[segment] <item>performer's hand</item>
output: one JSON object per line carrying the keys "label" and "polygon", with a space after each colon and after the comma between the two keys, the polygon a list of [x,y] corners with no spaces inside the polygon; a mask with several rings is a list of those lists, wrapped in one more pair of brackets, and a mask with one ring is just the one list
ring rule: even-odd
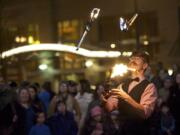
{"label": "performer's hand", "polygon": [[103,102],[107,102],[107,100],[104,95],[100,95],[100,100]]}
{"label": "performer's hand", "polygon": [[119,106],[118,101],[118,97],[114,95],[110,96],[107,100],[107,101],[105,105],[105,109],[110,112],[118,108]]}
{"label": "performer's hand", "polygon": [[110,93],[112,94],[110,95],[114,95],[119,97],[117,98],[125,99],[129,98],[129,95],[121,89],[112,89]]}

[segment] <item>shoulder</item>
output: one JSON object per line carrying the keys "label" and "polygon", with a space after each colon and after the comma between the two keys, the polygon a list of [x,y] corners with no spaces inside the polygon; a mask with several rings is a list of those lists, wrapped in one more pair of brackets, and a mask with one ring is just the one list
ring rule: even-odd
{"label": "shoulder", "polygon": [[32,126],[31,131],[35,131],[39,129],[38,128],[37,125],[33,125],[35,126]]}
{"label": "shoulder", "polygon": [[49,127],[46,125],[44,124],[42,125],[43,129],[48,130],[49,130]]}
{"label": "shoulder", "polygon": [[147,95],[157,97],[158,96],[157,89],[154,83],[149,83],[145,89],[143,95],[146,96]]}
{"label": "shoulder", "polygon": [[79,91],[75,97],[77,100],[80,96],[80,94]]}
{"label": "shoulder", "polygon": [[146,88],[147,89],[151,89],[153,91],[157,91],[157,89],[154,83],[149,82],[149,83]]}

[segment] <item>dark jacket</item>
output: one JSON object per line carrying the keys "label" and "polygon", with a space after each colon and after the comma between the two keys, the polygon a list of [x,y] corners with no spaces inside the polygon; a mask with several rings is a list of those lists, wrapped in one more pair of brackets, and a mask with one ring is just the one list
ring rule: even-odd
{"label": "dark jacket", "polygon": [[48,119],[48,124],[52,133],[52,135],[77,135],[77,132],[78,130],[76,122],[75,122],[73,113],[66,111],[65,115],[58,113],[54,115]]}

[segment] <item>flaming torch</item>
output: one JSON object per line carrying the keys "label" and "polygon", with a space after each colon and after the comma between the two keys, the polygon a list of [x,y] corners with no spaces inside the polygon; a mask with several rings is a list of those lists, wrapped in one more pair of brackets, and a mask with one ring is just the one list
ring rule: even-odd
{"label": "flaming torch", "polygon": [[76,50],[78,51],[85,37],[90,30],[93,22],[98,18],[100,10],[99,8],[95,8],[91,11],[90,15],[90,19],[87,23],[85,27],[84,33],[83,34],[77,46]]}

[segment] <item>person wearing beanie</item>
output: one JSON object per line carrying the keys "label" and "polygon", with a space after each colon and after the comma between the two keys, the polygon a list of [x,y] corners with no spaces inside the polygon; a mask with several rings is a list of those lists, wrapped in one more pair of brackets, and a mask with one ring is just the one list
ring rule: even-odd
{"label": "person wearing beanie", "polygon": [[85,119],[85,121],[83,125],[82,130],[81,129],[80,135],[102,135],[104,133],[103,124],[103,111],[101,107],[97,105],[93,107],[92,108],[88,114],[87,115]]}

